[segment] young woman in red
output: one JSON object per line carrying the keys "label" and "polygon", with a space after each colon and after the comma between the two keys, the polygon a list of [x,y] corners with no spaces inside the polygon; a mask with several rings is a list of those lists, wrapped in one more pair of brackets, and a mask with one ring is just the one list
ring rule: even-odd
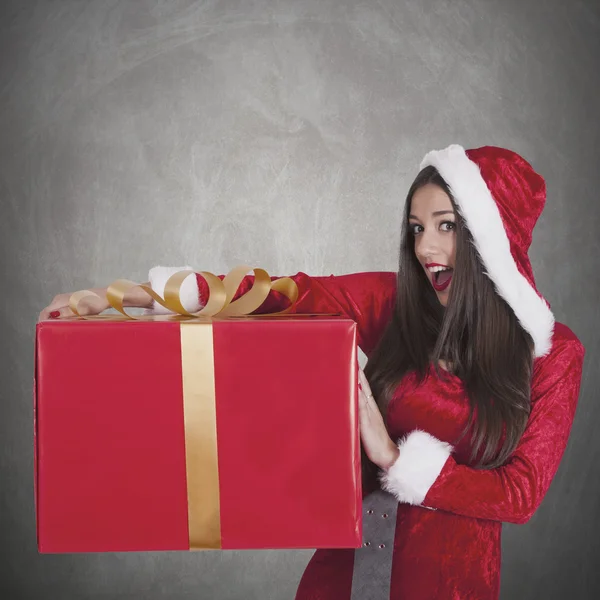
{"label": "young woman in red", "polygon": [[[315,278],[300,272],[293,277],[301,291],[296,312],[340,312],[357,321],[359,344],[369,360],[360,377],[360,423],[363,452],[364,545],[358,550],[316,550],[298,586],[296,600],[396,600],[495,599],[499,596],[502,522],[526,523],[539,506],[554,476],[566,446],[579,394],[585,348],[567,326],[555,322],[548,304],[537,291],[528,254],[532,231],[545,203],[545,182],[523,158],[508,150],[491,147],[468,150],[456,145],[427,154],[406,199],[398,274],[381,272]],[[193,312],[206,302],[207,287],[201,276],[187,278],[182,290],[184,308]],[[150,272],[150,284],[160,295],[170,274],[191,267],[154,267]],[[288,301],[274,291],[256,313],[282,309]],[[40,318],[55,310],[68,315],[68,295],[57,296]],[[252,287],[253,277],[246,277],[237,295]],[[128,302],[132,305],[148,304],[143,295]],[[90,313],[106,307],[91,306]],[[163,312],[157,305],[149,310]]]}

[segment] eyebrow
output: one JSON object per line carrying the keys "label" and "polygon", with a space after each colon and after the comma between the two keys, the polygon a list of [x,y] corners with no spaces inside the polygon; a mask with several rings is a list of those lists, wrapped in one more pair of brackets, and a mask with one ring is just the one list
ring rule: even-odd
{"label": "eyebrow", "polygon": [[[436,211],[431,214],[435,217],[446,214],[454,214],[454,210],[446,210],[442,211]],[[414,219],[419,220],[418,217],[417,217],[413,215],[409,215],[409,219]]]}

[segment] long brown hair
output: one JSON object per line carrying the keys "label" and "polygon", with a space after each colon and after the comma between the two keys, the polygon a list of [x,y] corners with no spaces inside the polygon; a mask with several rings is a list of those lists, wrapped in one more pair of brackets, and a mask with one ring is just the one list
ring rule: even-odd
{"label": "long brown hair", "polygon": [[[423,382],[432,362],[439,377],[445,376],[438,366],[438,360],[444,360],[463,383],[470,403],[470,413],[468,423],[457,440],[450,440],[456,445],[472,427],[470,466],[483,469],[490,469],[502,465],[514,450],[525,428],[530,410],[530,388],[533,360],[533,342],[531,336],[522,328],[510,307],[497,293],[492,282],[485,273],[471,235],[457,207],[449,187],[434,167],[428,166],[419,173],[408,192],[403,218],[396,302],[392,317],[378,345],[366,365],[365,374],[385,420],[388,405],[402,377],[411,370],[417,372],[419,384]],[[413,194],[426,184],[436,184],[450,197],[456,216],[456,260],[447,306],[441,305],[414,252],[414,238],[408,220]],[[365,474],[374,467],[367,462]],[[503,433],[506,437],[499,449]]]}

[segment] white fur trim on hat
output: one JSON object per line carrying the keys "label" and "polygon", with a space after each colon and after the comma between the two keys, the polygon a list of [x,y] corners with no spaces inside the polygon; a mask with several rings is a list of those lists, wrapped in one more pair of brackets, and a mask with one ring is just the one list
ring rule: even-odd
{"label": "white fur trim on hat", "polygon": [[436,168],[453,193],[454,199],[472,235],[476,247],[486,269],[486,273],[493,282],[499,295],[509,304],[523,328],[532,336],[535,347],[534,352],[536,357],[542,356],[548,353],[551,347],[554,324],[554,316],[545,302],[518,269],[510,250],[510,244],[496,203],[476,163],[470,160],[461,146],[452,145],[443,150],[429,152],[422,161],[421,169],[431,165]]}
{"label": "white fur trim on hat", "polygon": [[430,489],[442,470],[453,449],[451,445],[441,441],[424,431],[416,429],[399,441],[398,446],[400,453],[399,457],[391,467],[380,474],[380,479],[383,489],[391,493],[401,502],[416,505],[421,505]]}
{"label": "white fur trim on hat", "polygon": [[[180,271],[187,270],[194,270],[191,266],[176,267],[171,267],[155,266],[149,270],[149,281],[153,290],[164,299],[164,291],[166,282],[172,275]],[[189,312],[196,312],[200,309],[198,283],[195,275],[189,275],[184,281],[181,287],[180,294],[182,305]],[[172,312],[154,301],[152,308],[144,312],[147,314],[173,314]]]}

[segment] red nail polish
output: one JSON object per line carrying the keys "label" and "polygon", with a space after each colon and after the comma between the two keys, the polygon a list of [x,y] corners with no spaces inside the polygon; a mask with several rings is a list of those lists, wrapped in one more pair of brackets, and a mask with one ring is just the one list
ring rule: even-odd
{"label": "red nail polish", "polygon": [[362,387],[359,381],[358,386],[359,390],[362,390]]}
{"label": "red nail polish", "polygon": [[51,317],[49,318],[58,318],[60,315],[60,311],[52,311],[49,316]]}

